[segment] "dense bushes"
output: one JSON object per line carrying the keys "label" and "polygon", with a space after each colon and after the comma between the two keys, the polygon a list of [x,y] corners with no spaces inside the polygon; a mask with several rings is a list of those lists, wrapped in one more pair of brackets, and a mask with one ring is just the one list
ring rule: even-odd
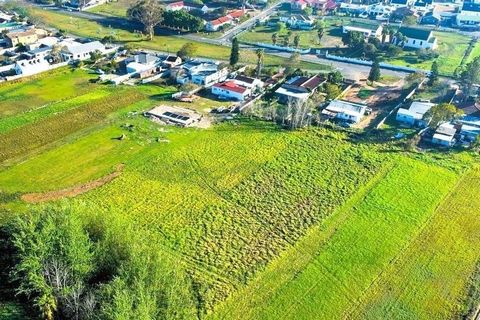
{"label": "dense bushes", "polygon": [[55,209],[49,207],[43,211],[27,214],[13,223],[10,229],[13,246],[16,251],[13,278],[18,284],[17,293],[31,301],[38,313],[45,319],[146,319],[175,318],[192,318],[194,309],[192,296],[185,272],[177,273],[183,269],[179,265],[175,265],[171,258],[163,256],[159,247],[152,243],[141,241],[137,233],[129,232],[128,227],[117,225],[107,227],[105,222],[93,222],[66,208]]}

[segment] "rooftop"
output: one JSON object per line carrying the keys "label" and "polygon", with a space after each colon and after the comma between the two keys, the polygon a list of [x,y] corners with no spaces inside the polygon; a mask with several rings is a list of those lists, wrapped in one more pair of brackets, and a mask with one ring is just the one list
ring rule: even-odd
{"label": "rooftop", "polygon": [[212,86],[223,89],[229,91],[231,91],[239,93],[243,93],[248,89],[245,87],[237,84],[233,81],[224,81],[226,82],[217,83]]}
{"label": "rooftop", "polygon": [[432,36],[432,32],[431,30],[427,30],[415,28],[407,27],[401,27],[398,31],[403,35],[407,37],[408,38],[422,40],[426,41]]}
{"label": "rooftop", "polygon": [[360,104],[342,100],[332,100],[326,109],[330,112],[337,113],[343,113],[352,115],[357,116],[363,116],[366,110],[367,106],[363,104]]}
{"label": "rooftop", "polygon": [[363,29],[372,31],[376,31],[381,26],[377,24],[372,24],[359,22],[351,21],[353,22],[349,22],[348,25],[344,25],[344,27],[348,27],[352,28]]}

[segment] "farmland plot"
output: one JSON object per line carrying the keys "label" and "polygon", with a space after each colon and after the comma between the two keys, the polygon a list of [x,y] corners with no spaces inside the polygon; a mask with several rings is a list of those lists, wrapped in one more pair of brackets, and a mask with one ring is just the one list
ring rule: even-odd
{"label": "farmland plot", "polygon": [[436,211],[430,222],[396,262],[384,273],[380,279],[367,293],[360,303],[360,308],[352,314],[355,318],[364,319],[388,318],[393,319],[409,318],[414,319],[449,319],[465,313],[463,301],[468,289],[468,281],[480,260],[480,232],[480,198],[477,196],[480,188],[480,169],[476,168],[462,179],[451,194]]}
{"label": "farmland plot", "polygon": [[[450,170],[429,166],[417,160],[397,158],[395,167],[371,189],[362,200],[348,209],[346,216],[330,226],[330,234],[326,243],[322,241],[329,229],[325,230],[320,229],[308,235],[310,238],[289,250],[276,261],[250,285],[236,294],[214,314],[212,318],[245,319],[310,319],[314,318],[335,319],[345,316],[350,308],[354,307],[363,294],[390,265],[426,223],[441,199],[455,183],[457,175]],[[290,261],[299,261],[298,265],[289,266]],[[311,253],[310,258],[303,256],[306,251]]]}
{"label": "farmland plot", "polygon": [[159,151],[141,153],[118,179],[106,186],[79,198],[80,203],[87,203],[92,212],[103,212],[109,220],[117,216],[127,216],[139,225],[157,230],[167,249],[180,254],[190,267],[204,302],[201,308],[209,310],[217,302],[223,299],[239,285],[251,279],[256,272],[264,268],[270,260],[301,237],[309,227],[324,219],[354,193],[357,187],[368,181],[378,168],[383,157],[371,147],[351,145],[343,134],[333,134],[320,130],[308,133],[288,134],[268,126],[254,128],[225,125],[215,130],[196,132],[195,137],[178,135],[171,136],[172,142]]}
{"label": "farmland plot", "polygon": [[11,82],[4,83],[0,85],[0,118],[13,115],[41,107],[49,104],[55,102],[83,94],[98,86],[90,83],[89,80],[94,79],[97,75],[90,74],[83,70],[79,69],[73,70],[65,67],[35,76]]}

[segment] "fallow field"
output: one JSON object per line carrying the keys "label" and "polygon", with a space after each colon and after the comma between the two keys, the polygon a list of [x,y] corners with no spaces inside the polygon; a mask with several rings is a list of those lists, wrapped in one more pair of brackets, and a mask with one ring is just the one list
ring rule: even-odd
{"label": "fallow field", "polygon": [[[52,75],[0,86],[10,96],[1,101],[12,110],[1,115],[0,224],[4,226],[31,211],[52,208],[73,214],[85,227],[98,250],[117,263],[106,291],[109,298],[98,313],[112,319],[204,319],[329,319],[348,318],[449,319],[463,315],[470,306],[472,280],[478,267],[480,239],[477,232],[480,210],[475,195],[480,190],[477,155],[469,151],[426,153],[408,152],[399,144],[380,139],[382,133],[344,132],[333,128],[313,128],[290,132],[273,124],[252,119],[240,118],[205,129],[162,127],[144,118],[141,112],[157,104],[172,103],[167,96],[176,89],[151,85],[125,88],[91,83],[88,71],[66,69]],[[79,89],[49,92],[48,81],[72,74],[62,86]],[[116,178],[85,192],[81,192],[94,181],[116,171]],[[30,106],[15,105],[16,98],[24,94],[32,101]],[[13,303],[0,308],[0,314],[12,314]],[[42,198],[43,193],[56,191],[63,196]]]}

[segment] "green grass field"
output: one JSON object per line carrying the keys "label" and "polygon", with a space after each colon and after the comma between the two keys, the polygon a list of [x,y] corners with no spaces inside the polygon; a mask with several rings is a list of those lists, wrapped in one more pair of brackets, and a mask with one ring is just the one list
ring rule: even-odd
{"label": "green grass field", "polygon": [[[315,127],[290,132],[270,123],[240,117],[205,129],[164,127],[145,118],[141,112],[159,104],[180,105],[203,111],[224,103],[203,98],[192,104],[178,104],[169,98],[177,89],[154,84],[133,87],[101,85],[89,82],[93,76],[81,70],[61,69],[52,74],[0,85],[3,106],[8,110],[0,119],[0,227],[34,209],[67,208],[90,229],[89,237],[114,260],[148,263],[148,273],[139,275],[133,282],[137,287],[131,288],[128,276],[138,275],[125,264],[118,266],[113,283],[121,288],[119,296],[109,296],[110,306],[137,305],[135,293],[153,294],[141,290],[159,279],[172,279],[159,297],[149,300],[159,303],[133,313],[137,319],[334,319],[343,318],[374,319],[453,319],[465,313],[470,280],[480,260],[480,245],[477,195],[480,190],[478,156],[469,151],[433,152],[409,152],[394,142],[375,142],[382,132],[371,134]],[[116,170],[122,164],[118,177],[89,191],[47,203],[33,204],[24,202],[21,196],[29,193],[64,190],[74,186],[79,188]],[[15,303],[0,304],[0,317],[25,317]],[[156,261],[141,260],[151,252],[156,252]],[[129,320],[133,314],[125,313],[122,317]],[[112,314],[112,318],[122,318],[121,314]]]}
{"label": "green grass field", "polygon": [[133,3],[135,2],[131,0],[116,0],[102,5],[96,6],[90,9],[88,9],[89,12],[96,13],[102,15],[109,16],[122,17],[126,17],[128,7]]}
{"label": "green grass field", "polygon": [[48,73],[44,73],[31,78],[5,83],[0,86],[0,119],[5,117],[14,115],[22,112],[31,110],[53,103],[57,103],[62,100],[68,99],[86,93],[96,87],[88,81],[97,77],[79,69],[73,70],[66,68],[61,68]]}

